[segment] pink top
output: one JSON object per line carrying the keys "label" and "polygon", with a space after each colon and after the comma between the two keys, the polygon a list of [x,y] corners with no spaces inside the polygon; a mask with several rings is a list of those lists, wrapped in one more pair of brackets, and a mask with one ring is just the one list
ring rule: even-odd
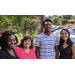
{"label": "pink top", "polygon": [[37,59],[36,55],[35,54],[35,49],[33,48],[34,49],[30,49],[29,53],[26,53],[21,47],[17,47],[16,49],[15,47],[15,52],[20,59]]}

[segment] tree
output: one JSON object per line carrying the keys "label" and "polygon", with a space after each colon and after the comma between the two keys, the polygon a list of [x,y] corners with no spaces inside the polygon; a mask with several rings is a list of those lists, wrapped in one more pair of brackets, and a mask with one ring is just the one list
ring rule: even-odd
{"label": "tree", "polygon": [[53,17],[52,20],[53,24],[56,25],[58,24],[58,17]]}
{"label": "tree", "polygon": [[63,25],[67,23],[69,22],[65,19],[61,19],[62,26]]}
{"label": "tree", "polygon": [[72,15],[62,15],[61,20],[60,20],[63,25],[67,23],[68,23],[68,21],[66,21],[72,18]]}
{"label": "tree", "polygon": [[49,16],[46,17],[45,15],[45,19],[51,19],[53,17],[49,15]]}
{"label": "tree", "polygon": [[57,15],[53,15],[53,17],[57,17]]}
{"label": "tree", "polygon": [[75,21],[75,16],[73,18]]}
{"label": "tree", "polygon": [[[29,35],[31,32],[31,34],[35,32],[36,30],[36,28],[38,24],[38,21],[40,23],[38,20],[35,22],[34,23],[35,19],[40,19],[41,17],[41,15],[1,15],[0,18],[0,25],[7,27],[13,25],[13,28],[18,30],[19,33],[21,31],[24,37],[25,36],[29,29]],[[40,24],[39,23],[39,25],[40,25]],[[28,25],[30,26],[27,26]],[[28,29],[28,30],[27,31],[27,29]]]}
{"label": "tree", "polygon": [[11,24],[9,22],[7,16],[3,15],[0,15],[0,25],[6,27],[8,27],[6,26]]}
{"label": "tree", "polygon": [[62,17],[60,18],[68,20],[72,18],[72,15],[62,15]]}
{"label": "tree", "polygon": [[22,27],[21,26],[23,33],[24,34],[26,35],[27,32],[29,35],[32,35],[37,32],[38,34],[37,30],[39,29],[37,28],[39,24],[40,26],[39,18],[33,19],[31,20],[26,18],[22,20],[22,25],[21,23]]}
{"label": "tree", "polygon": [[60,20],[61,16],[61,15],[59,15],[58,17]]}

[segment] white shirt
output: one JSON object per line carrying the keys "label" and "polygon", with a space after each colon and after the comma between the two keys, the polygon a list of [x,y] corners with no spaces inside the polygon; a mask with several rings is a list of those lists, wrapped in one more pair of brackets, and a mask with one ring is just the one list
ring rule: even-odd
{"label": "white shirt", "polygon": [[35,46],[40,47],[40,59],[55,59],[56,54],[55,51],[55,46],[59,45],[58,37],[54,34],[52,33],[51,32],[50,36],[48,36],[43,33],[42,33],[38,35],[36,39]]}

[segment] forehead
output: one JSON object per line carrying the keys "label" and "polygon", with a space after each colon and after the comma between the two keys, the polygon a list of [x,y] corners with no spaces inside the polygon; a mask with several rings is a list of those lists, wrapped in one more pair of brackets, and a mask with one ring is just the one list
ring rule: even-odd
{"label": "forehead", "polygon": [[15,39],[15,36],[14,35],[10,35],[8,38],[8,40],[11,39]]}
{"label": "forehead", "polygon": [[44,23],[46,24],[53,24],[49,21],[47,22]]}
{"label": "forehead", "polygon": [[25,39],[24,41],[30,41],[32,39],[27,38],[29,39]]}
{"label": "forehead", "polygon": [[63,30],[62,29],[61,33],[69,33],[67,31]]}

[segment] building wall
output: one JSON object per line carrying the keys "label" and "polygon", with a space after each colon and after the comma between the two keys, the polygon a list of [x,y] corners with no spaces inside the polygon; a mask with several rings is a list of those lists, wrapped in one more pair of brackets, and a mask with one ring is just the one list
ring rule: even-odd
{"label": "building wall", "polygon": [[71,25],[75,26],[75,22],[70,22],[68,23],[64,24],[66,25]]}

